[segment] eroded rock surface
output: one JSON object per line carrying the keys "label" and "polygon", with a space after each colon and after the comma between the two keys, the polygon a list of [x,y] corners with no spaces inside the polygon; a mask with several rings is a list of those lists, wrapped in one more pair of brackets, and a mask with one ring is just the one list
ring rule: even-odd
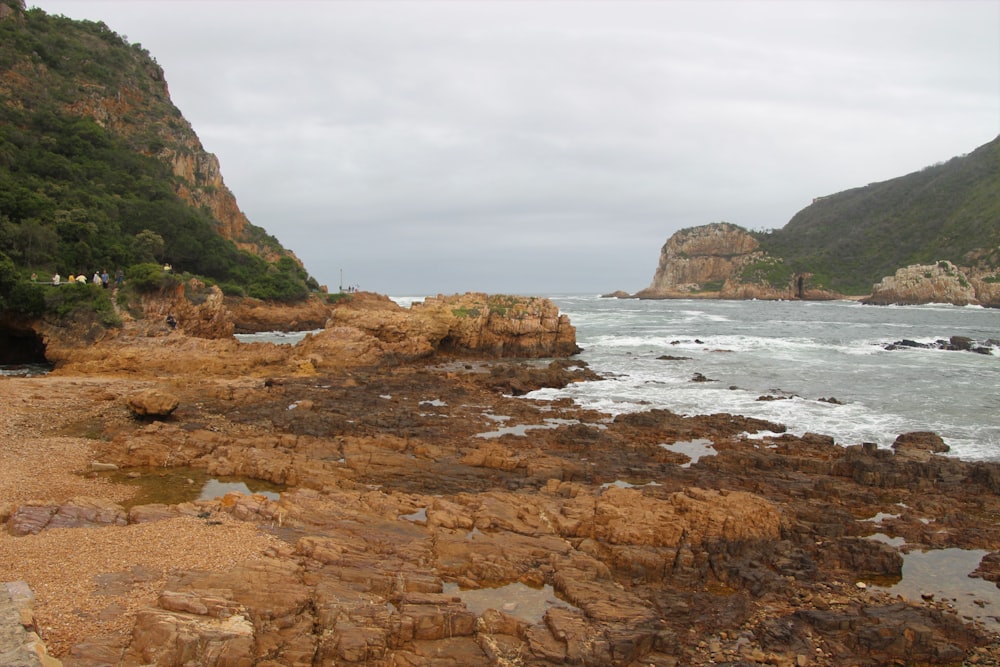
{"label": "eroded rock surface", "polygon": [[[76,500],[57,504],[22,502],[7,509],[8,525],[20,531],[53,533],[53,515],[110,525],[228,514],[282,539],[256,560],[234,563],[227,571],[174,571],[124,639],[96,637],[60,657],[70,666],[121,665],[605,665],[770,664],[774,665],[997,664],[996,628],[962,619],[942,600],[900,599],[861,583],[899,580],[902,548],[869,538],[877,532],[905,541],[905,549],[960,547],[987,550],[981,576],[992,577],[1000,547],[1000,466],[947,458],[943,441],[932,433],[902,434],[892,450],[835,441],[819,434],[792,436],[776,423],[723,414],[684,417],[661,409],[613,417],[565,403],[517,398],[530,389],[594,379],[579,360],[525,361],[416,356],[403,364],[380,352],[377,363],[337,366],[319,361],[320,349],[307,342],[255,374],[152,377],[145,383],[179,398],[171,416],[147,423],[128,418],[127,400],[143,383],[134,378],[116,394],[113,383],[81,413],[98,433],[90,457],[143,477],[173,467],[194,467],[215,476],[237,475],[286,485],[279,499],[234,493],[216,499],[132,506]],[[386,346],[401,345],[394,307],[373,300],[371,310],[391,313],[382,328],[360,326],[369,316],[351,313],[353,340]],[[698,439],[710,440],[715,454],[693,461],[668,445]],[[192,362],[214,368],[221,348],[186,343]],[[230,352],[235,363],[268,358],[272,346],[239,347]],[[287,361],[312,358],[308,373]],[[488,603],[473,604],[471,591],[486,596]]]}

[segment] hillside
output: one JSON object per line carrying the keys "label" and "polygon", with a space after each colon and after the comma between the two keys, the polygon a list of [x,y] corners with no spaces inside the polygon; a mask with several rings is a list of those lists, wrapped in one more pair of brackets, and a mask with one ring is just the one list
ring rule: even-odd
{"label": "hillside", "polygon": [[204,149],[190,125],[171,101],[163,70],[140,44],[129,44],[105,24],[48,15],[39,9],[26,10],[23,0],[0,0],[0,310],[38,311],[40,295],[15,286],[32,275],[47,281],[54,273],[91,275],[96,271],[137,270],[148,283],[152,266],[171,265],[178,276],[194,276],[221,287],[226,294],[290,301],[303,298],[318,287],[295,256],[261,228],[250,223],[222,179],[218,160]]}
{"label": "hillside", "polygon": [[772,256],[783,258],[790,272],[813,274],[813,283],[846,294],[868,294],[876,282],[903,267],[915,264],[933,264],[944,259],[958,266],[985,269],[1000,267],[1000,136],[972,152],[901,177],[819,198],[797,214],[782,228],[769,233],[756,235],[762,249]]}

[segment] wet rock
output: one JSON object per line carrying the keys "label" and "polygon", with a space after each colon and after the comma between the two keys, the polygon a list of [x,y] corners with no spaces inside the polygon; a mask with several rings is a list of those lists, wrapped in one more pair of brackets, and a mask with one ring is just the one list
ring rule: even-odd
{"label": "wet rock", "polygon": [[937,433],[921,431],[901,434],[893,442],[892,447],[898,456],[917,458],[925,458],[930,455],[949,452],[950,448]]}
{"label": "wet rock", "polygon": [[[989,641],[917,599],[896,611],[875,585],[857,589],[855,582],[900,576],[901,560],[896,548],[865,537],[877,531],[905,538],[911,549],[958,546],[1000,552],[1000,526],[983,518],[1000,514],[1000,466],[933,455],[940,445],[931,435],[905,435],[894,450],[868,445],[841,446],[822,434],[791,435],[781,424],[723,414],[687,417],[661,409],[610,417],[563,402],[524,401],[511,395],[539,383],[573,381],[577,365],[432,359],[402,365],[386,364],[328,373],[318,359],[313,374],[266,374],[281,380],[263,388],[260,378],[177,387],[183,406],[169,422],[127,422],[110,440],[94,442],[94,458],[123,466],[196,466],[214,475],[237,474],[288,483],[279,500],[237,493],[196,507],[139,506],[129,514],[132,522],[197,511],[227,512],[283,539],[286,543],[225,573],[173,572],[153,608],[140,617],[126,650],[132,664],[237,664],[248,655],[253,664],[503,664],[667,665],[750,662],[793,665],[815,655],[815,664],[890,664],[912,653],[926,664],[961,664],[953,656],[991,650]],[[514,618],[526,605],[476,612],[447,590],[505,586],[514,583],[549,587],[561,601],[532,621]],[[661,445],[700,439],[710,442],[715,453],[693,464]],[[250,642],[233,628],[219,627],[227,615],[253,620]],[[481,437],[504,426],[524,426],[523,432]],[[387,330],[363,340],[385,347],[391,332]],[[286,409],[307,400],[312,410]],[[876,526],[868,518],[893,515]]]}

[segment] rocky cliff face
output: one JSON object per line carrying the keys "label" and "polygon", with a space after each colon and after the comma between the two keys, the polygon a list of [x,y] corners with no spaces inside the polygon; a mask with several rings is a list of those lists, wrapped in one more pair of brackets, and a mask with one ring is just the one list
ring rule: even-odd
{"label": "rocky cliff face", "polygon": [[[45,63],[45,59],[36,57],[15,63],[0,81],[0,90],[12,100],[30,99],[56,91],[73,90],[73,95],[64,95],[60,102],[61,110],[70,114],[90,118],[114,135],[123,139],[137,152],[157,158],[167,164],[176,178],[174,184],[177,194],[195,208],[207,208],[216,220],[218,233],[243,249],[272,263],[283,256],[295,256],[250,222],[240,209],[233,194],[224,183],[216,156],[206,151],[192,127],[171,101],[163,70],[140,45],[129,45],[107,28],[99,40],[75,33],[65,38],[78,40],[103,71],[101,75],[76,74]],[[0,20],[24,23],[25,6],[23,2],[0,3]]]}
{"label": "rocky cliff face", "polygon": [[715,223],[677,232],[671,236],[661,250],[659,263],[650,286],[640,294],[644,296],[650,296],[709,291],[711,284],[716,283],[715,292],[735,272],[758,247],[757,241],[739,227],[725,223]]}
{"label": "rocky cliff face", "polygon": [[872,294],[863,302],[872,305],[944,303],[956,305],[984,305],[994,307],[1000,306],[1000,283],[995,272],[984,272],[959,268],[947,260],[927,265],[913,265],[899,269],[893,276],[886,277],[873,286]]}
{"label": "rocky cliff face", "polygon": [[695,298],[794,298],[793,283],[777,287],[761,282],[748,282],[741,279],[742,272],[749,265],[767,260],[766,255],[759,250],[759,244],[749,233],[737,226],[727,223],[713,223],[680,231],[671,236],[662,248],[659,263],[650,286],[634,295],[639,298]]}
{"label": "rocky cliff face", "polygon": [[[170,101],[168,87],[162,69],[150,62],[142,70],[147,78],[143,83],[114,90],[92,87],[83,97],[67,107],[67,111],[92,118],[100,125],[116,134],[139,142],[140,132],[144,142],[151,132],[160,140],[139,151],[159,159],[167,164],[176,178],[176,190],[179,196],[196,208],[207,208],[218,223],[216,231],[242,249],[272,262],[289,253],[254,241],[251,222],[240,209],[234,195],[224,182],[217,156],[206,151],[194,130]],[[165,108],[173,111],[165,123],[163,116]]]}

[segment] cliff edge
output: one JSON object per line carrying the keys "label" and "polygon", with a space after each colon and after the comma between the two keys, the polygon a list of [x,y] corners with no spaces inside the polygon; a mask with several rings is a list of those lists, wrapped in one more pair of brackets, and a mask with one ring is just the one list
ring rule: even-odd
{"label": "cliff edge", "polygon": [[810,283],[811,273],[792,273],[781,259],[772,257],[762,250],[756,238],[744,229],[734,224],[722,222],[685,229],[673,234],[662,248],[657,269],[650,286],[636,293],[633,297],[646,299],[694,298],[747,299],[822,299],[837,298],[832,293],[814,288]]}

